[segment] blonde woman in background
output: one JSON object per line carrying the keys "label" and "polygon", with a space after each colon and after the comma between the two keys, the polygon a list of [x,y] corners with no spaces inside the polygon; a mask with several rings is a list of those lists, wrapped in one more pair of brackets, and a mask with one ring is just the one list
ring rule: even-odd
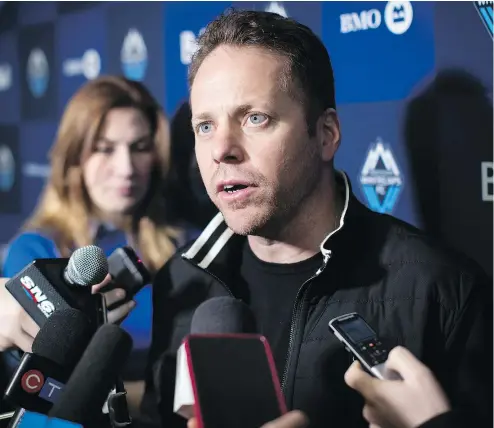
{"label": "blonde woman in background", "polygon": [[[179,246],[196,234],[169,221],[168,215],[170,211],[164,196],[164,188],[170,168],[170,145],[168,121],[157,102],[142,84],[119,77],[108,76],[96,79],[83,86],[68,103],[60,123],[55,143],[50,153],[51,173],[36,208],[22,230],[8,245],[2,275],[11,278],[35,258],[68,257],[78,247],[94,244],[100,246],[108,256],[117,248],[126,245],[133,247],[152,274],[163,265]],[[147,350],[150,342],[151,316],[151,291],[148,285],[132,300],[109,312],[113,321],[119,321],[128,316],[121,325],[133,335],[135,349]],[[14,352],[3,352],[5,369],[8,373],[16,367],[19,355]],[[21,330],[24,351],[28,351],[34,335],[32,327]],[[106,294],[108,306],[124,298],[120,289]],[[4,339],[4,349],[10,344]],[[6,316],[12,312],[4,308]]]}

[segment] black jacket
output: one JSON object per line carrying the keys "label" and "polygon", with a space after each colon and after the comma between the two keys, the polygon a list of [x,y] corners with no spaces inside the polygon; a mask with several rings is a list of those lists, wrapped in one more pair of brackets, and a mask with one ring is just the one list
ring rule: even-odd
{"label": "black jacket", "polygon": [[431,419],[418,427],[419,428],[467,428],[471,426],[471,421],[467,414],[461,412],[455,411],[450,411],[439,415]]}
{"label": "black jacket", "polygon": [[[288,408],[303,410],[310,418],[312,427],[368,427],[362,416],[363,401],[360,396],[345,385],[344,374],[351,362],[349,354],[328,329],[328,323],[333,317],[356,311],[392,346],[401,345],[409,349],[432,370],[443,386],[455,408],[470,407],[472,412],[485,419],[475,426],[492,426],[492,349],[493,343],[492,320],[492,286],[488,278],[472,263],[439,247],[415,228],[390,216],[372,212],[360,203],[353,195],[346,175],[340,178],[347,198],[341,228],[324,240],[321,247],[326,263],[314,277],[301,286],[294,306],[289,351],[282,385]],[[153,332],[145,394],[141,409],[144,418],[160,427],[158,413],[163,427],[170,428],[186,425],[184,420],[172,413],[174,389],[175,356],[183,338],[188,334],[192,315],[199,304],[211,297],[230,295],[241,298],[244,292],[238,285],[239,258],[246,238],[232,234],[219,213],[195,242],[177,253],[158,274],[154,283],[154,298]]]}

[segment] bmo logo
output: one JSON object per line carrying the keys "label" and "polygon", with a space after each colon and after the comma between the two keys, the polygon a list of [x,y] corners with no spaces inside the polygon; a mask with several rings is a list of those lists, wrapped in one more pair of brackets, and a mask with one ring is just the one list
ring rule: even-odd
{"label": "bmo logo", "polygon": [[340,33],[345,34],[363,31],[374,30],[378,29],[382,25],[383,19],[388,31],[395,35],[401,35],[407,32],[411,25],[413,20],[413,8],[410,1],[390,1],[386,3],[384,11],[376,8],[368,10],[357,11],[340,15]]}
{"label": "bmo logo", "polygon": [[39,397],[50,402],[55,403],[64,387],[64,384],[52,378],[48,377],[45,379],[44,375],[38,370],[32,369],[24,374],[21,379],[21,386],[24,391],[29,394],[38,394]]}

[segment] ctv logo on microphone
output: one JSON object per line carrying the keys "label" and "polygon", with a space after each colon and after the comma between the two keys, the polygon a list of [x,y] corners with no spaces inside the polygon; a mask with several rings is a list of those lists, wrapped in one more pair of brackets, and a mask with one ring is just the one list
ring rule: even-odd
{"label": "ctv logo on microphone", "polygon": [[25,291],[29,298],[37,304],[38,309],[48,318],[55,310],[55,308],[52,302],[48,300],[46,296],[38,286],[34,282],[29,276],[24,276],[19,279]]}
{"label": "ctv logo on microphone", "polygon": [[50,402],[55,403],[63,389],[64,385],[53,378],[47,377],[45,382],[45,376],[38,370],[33,369],[26,372],[21,379],[21,386],[24,391],[29,394],[35,394],[39,392],[38,396],[43,399]]}

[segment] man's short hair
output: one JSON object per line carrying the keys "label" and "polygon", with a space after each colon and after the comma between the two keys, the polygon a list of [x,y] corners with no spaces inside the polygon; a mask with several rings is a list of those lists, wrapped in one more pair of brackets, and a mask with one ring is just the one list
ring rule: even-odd
{"label": "man's short hair", "polygon": [[[292,19],[286,18],[274,13],[258,11],[245,11],[230,9],[208,24],[205,31],[198,39],[198,49],[193,56],[189,71],[189,84],[191,88],[197,72],[204,59],[214,50],[221,45],[227,45],[239,47],[255,47],[262,48],[285,59],[288,64],[280,79],[283,89],[287,90],[298,100],[304,104],[309,133],[314,134],[316,121],[327,108],[336,108],[333,70],[327,50],[321,40],[315,35],[311,29]],[[262,77],[262,70],[258,71]]]}

